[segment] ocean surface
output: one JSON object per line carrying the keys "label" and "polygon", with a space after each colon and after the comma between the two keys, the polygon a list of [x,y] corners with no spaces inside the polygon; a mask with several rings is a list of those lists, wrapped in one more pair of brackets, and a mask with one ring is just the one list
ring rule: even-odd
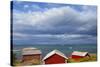
{"label": "ocean surface", "polygon": [[91,53],[95,53],[96,55],[97,51],[97,45],[95,44],[73,44],[67,45],[69,44],[59,45],[49,45],[51,44],[47,45],[46,44],[44,45],[13,45],[13,53],[15,53],[17,58],[17,59],[21,59],[22,55],[21,57],[21,51],[23,48],[30,47],[34,47],[40,49],[42,52],[42,57],[43,57],[48,53],[55,49],[56,49],[62,52],[67,56],[69,57],[73,51],[85,51]]}

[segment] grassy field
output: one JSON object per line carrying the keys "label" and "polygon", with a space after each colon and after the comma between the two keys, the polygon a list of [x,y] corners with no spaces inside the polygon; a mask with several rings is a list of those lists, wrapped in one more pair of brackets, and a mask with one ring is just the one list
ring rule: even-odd
{"label": "grassy field", "polygon": [[[86,62],[92,62],[97,61],[97,55],[95,54],[90,54],[90,55],[89,59],[88,57],[77,59],[79,60],[71,59],[73,58],[69,57],[68,61],[65,61],[69,63],[73,63]],[[14,60],[16,61],[12,64],[15,66],[23,66],[23,63],[19,60]],[[40,61],[38,61],[34,63],[33,61],[33,64],[29,63],[30,64],[26,63],[29,65],[40,65],[36,63],[40,63],[41,65]],[[26,65],[26,64],[25,63],[25,65]]]}

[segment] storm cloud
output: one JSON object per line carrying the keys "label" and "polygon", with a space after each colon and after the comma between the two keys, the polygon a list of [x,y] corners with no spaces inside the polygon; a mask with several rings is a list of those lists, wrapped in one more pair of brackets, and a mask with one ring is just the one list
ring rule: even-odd
{"label": "storm cloud", "polygon": [[[35,4],[33,8],[34,8],[34,10],[31,10],[27,7],[31,7],[27,5],[25,8],[28,8],[29,11],[26,12],[15,9],[13,9],[13,38],[15,43],[22,44],[76,44],[80,43],[85,44],[90,44],[88,43],[94,44],[96,43],[97,33],[97,17],[96,6],[87,6],[79,5],[80,9],[77,9],[78,6],[75,6],[75,5],[71,6],[69,5],[57,7],[47,8],[48,4],[47,3],[45,8],[42,8],[37,4],[37,5]],[[36,10],[38,11],[35,11],[35,7],[36,7]],[[73,6],[75,7],[73,9]],[[44,9],[44,11],[42,10]]]}

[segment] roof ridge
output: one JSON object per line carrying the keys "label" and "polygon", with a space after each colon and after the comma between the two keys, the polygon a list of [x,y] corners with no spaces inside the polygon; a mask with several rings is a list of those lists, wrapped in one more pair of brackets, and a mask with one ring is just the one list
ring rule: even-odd
{"label": "roof ridge", "polygon": [[57,54],[67,59],[68,59],[62,52],[56,49],[52,51],[47,54],[43,59],[44,60],[53,55],[53,54]]}

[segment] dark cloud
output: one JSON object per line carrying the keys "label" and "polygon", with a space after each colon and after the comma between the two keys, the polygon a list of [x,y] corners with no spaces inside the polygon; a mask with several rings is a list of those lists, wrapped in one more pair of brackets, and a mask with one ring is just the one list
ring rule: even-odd
{"label": "dark cloud", "polygon": [[[84,7],[83,5],[83,9],[82,11],[78,11],[74,9],[76,8],[72,8],[69,6],[64,6],[66,7],[52,8],[47,10],[43,12],[39,11],[41,12],[33,12],[27,13],[19,12],[15,11],[13,15],[13,24],[14,38],[15,40],[14,41],[18,43],[18,41],[21,43],[27,43],[25,42],[31,43],[41,44],[44,43],[60,44],[61,43],[96,43],[97,31],[97,15],[96,11],[92,11],[97,8],[96,7],[92,8],[86,7],[86,6]],[[17,32],[17,36],[16,34]],[[26,41],[24,42],[22,41]]]}

